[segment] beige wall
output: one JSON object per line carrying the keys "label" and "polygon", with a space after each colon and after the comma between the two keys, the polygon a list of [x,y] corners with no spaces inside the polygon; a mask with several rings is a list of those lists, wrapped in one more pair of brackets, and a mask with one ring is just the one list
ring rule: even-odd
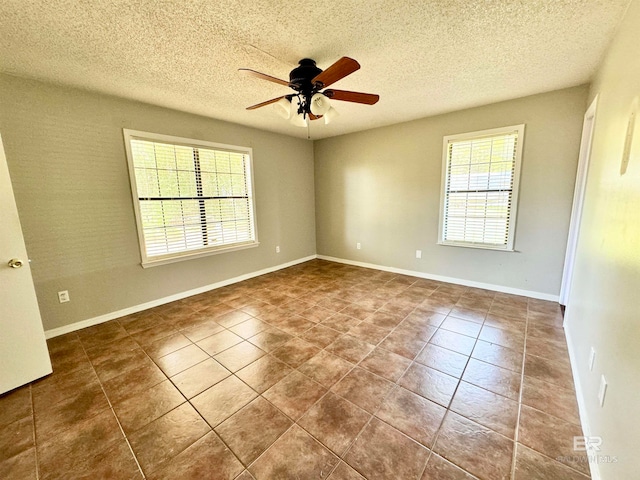
{"label": "beige wall", "polygon": [[[640,445],[640,187],[640,121],[636,120],[630,161],[625,175],[619,173],[632,100],[640,96],[640,1],[634,0],[629,9],[592,85],[590,97],[598,96],[592,151],[575,266],[575,274],[566,313],[566,326],[583,409],[591,435],[601,436],[603,440],[601,455],[618,456],[618,463],[600,463],[601,478],[610,480],[638,478],[640,467],[638,452]],[[600,407],[597,398],[600,378],[603,373],[609,384],[604,407]],[[597,352],[593,372],[588,369],[589,350],[593,346]]]}
{"label": "beige wall", "polygon": [[[582,120],[586,105],[587,87],[581,86],[457,112],[315,142],[316,225],[318,254],[540,293],[554,296],[559,294],[574,185]],[[437,245],[440,198],[443,136],[518,124],[526,124],[515,246],[515,253]],[[422,250],[422,260],[414,258],[417,249]],[[356,242],[362,243],[362,250],[356,250]]]}
{"label": "beige wall", "polygon": [[[45,329],[51,329],[315,254],[313,155],[311,142],[139,103],[7,76],[0,76],[0,127],[32,269]],[[121,128],[127,128],[186,137],[253,148],[257,221],[260,247],[144,269],[140,265],[140,257]],[[58,304],[57,297],[58,290],[70,290],[71,303]],[[275,245],[281,246],[281,254],[275,254]]]}

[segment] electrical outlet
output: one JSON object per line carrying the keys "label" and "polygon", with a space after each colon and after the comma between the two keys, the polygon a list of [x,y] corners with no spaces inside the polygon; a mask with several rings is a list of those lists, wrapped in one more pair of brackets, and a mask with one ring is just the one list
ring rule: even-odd
{"label": "electrical outlet", "polygon": [[276,246],[275,251],[277,252],[275,253],[280,253],[280,246]]}
{"label": "electrical outlet", "polygon": [[361,248],[361,244],[359,241],[356,245],[356,247],[359,251]]}
{"label": "electrical outlet", "polygon": [[605,397],[607,389],[607,383],[605,378],[602,374],[601,378],[598,396],[600,406],[603,407],[605,399]]}
{"label": "electrical outlet", "polygon": [[59,291],[58,294],[59,303],[65,303],[70,301],[69,292],[65,290],[66,291]]}
{"label": "electrical outlet", "polygon": [[596,353],[595,349],[592,346],[590,350],[589,361],[589,370],[592,371],[594,366]]}
{"label": "electrical outlet", "polygon": [[416,257],[417,259],[421,259],[422,257],[422,251],[420,250],[416,250]]}

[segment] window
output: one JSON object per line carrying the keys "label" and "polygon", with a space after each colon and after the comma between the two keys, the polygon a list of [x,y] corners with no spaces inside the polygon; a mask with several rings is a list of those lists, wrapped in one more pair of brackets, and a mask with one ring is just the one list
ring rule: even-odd
{"label": "window", "polygon": [[448,136],[444,138],[442,190],[439,236],[439,244],[513,251],[519,177],[524,129],[524,124],[484,131]]}
{"label": "window", "polygon": [[172,262],[188,257],[193,257],[257,246],[252,188],[251,149],[124,129],[124,134],[143,265],[148,266]]}

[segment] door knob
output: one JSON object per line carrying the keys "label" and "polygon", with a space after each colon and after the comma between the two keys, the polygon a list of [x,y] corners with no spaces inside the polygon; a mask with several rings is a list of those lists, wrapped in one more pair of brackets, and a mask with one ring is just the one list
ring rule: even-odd
{"label": "door knob", "polygon": [[8,262],[9,267],[14,268],[20,268],[23,266],[23,262],[15,257]]}

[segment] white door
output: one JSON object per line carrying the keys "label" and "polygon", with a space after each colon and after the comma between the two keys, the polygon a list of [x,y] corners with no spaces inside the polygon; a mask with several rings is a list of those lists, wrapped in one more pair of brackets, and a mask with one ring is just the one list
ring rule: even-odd
{"label": "white door", "polygon": [[0,138],[0,394],[6,392],[52,372],[48,351],[20,223],[1,137]]}
{"label": "white door", "polygon": [[583,127],[576,179],[566,254],[560,293],[560,304],[566,306],[568,302],[571,286],[575,256],[579,235],[579,229],[581,217],[588,172],[597,103],[598,97],[596,96],[584,116]]}

